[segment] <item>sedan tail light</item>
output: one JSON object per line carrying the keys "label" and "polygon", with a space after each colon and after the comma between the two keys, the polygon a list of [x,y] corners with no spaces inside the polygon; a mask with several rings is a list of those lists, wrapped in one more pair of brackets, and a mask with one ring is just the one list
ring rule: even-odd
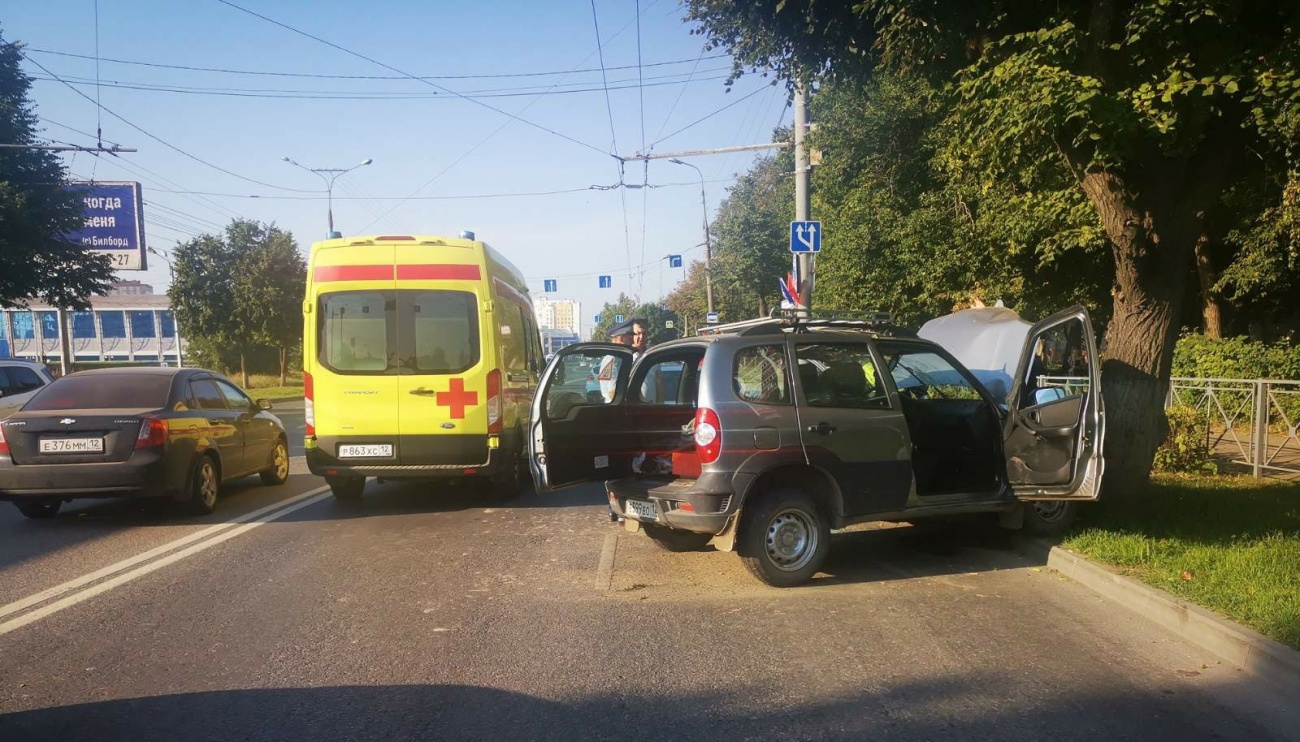
{"label": "sedan tail light", "polygon": [[3,425],[0,425],[0,454],[10,454],[10,447],[4,436]]}
{"label": "sedan tail light", "polygon": [[134,447],[137,450],[164,446],[167,440],[168,427],[165,421],[157,418],[145,418],[142,422]]}

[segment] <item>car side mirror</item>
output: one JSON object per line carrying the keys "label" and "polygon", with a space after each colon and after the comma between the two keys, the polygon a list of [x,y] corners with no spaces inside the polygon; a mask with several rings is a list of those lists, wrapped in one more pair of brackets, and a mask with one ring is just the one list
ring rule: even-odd
{"label": "car side mirror", "polygon": [[273,405],[271,401],[267,399],[257,399],[256,404],[257,408],[264,411],[273,409]]}
{"label": "car side mirror", "polygon": [[1043,387],[1035,390],[1033,396],[1034,404],[1037,405],[1045,404],[1063,399],[1067,396],[1064,389],[1060,387]]}

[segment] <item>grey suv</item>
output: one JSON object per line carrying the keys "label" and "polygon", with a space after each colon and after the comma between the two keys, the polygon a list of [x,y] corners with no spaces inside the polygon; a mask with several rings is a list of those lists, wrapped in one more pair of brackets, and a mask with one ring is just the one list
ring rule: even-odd
{"label": "grey suv", "polygon": [[[804,583],[818,571],[828,553],[830,530],[868,521],[905,521],[972,513],[999,513],[1004,526],[1044,533],[1062,531],[1072,518],[1074,502],[1096,499],[1101,479],[1104,423],[1095,340],[1087,310],[1078,306],[1032,325],[1006,309],[968,309],[925,325],[918,336],[875,321],[769,318],[712,328],[703,335],[657,345],[635,361],[628,347],[588,342],[563,348],[550,362],[533,403],[530,466],[539,492],[585,481],[604,481],[611,506],[627,523],[670,551],[696,550],[711,542],[721,551],[738,551],[750,571],[766,584],[784,587]],[[603,369],[606,391],[590,393],[585,382],[592,366]]]}

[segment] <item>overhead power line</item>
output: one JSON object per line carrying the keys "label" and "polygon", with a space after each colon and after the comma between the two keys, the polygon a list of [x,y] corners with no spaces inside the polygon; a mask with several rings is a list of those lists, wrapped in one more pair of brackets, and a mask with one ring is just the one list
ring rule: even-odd
{"label": "overhead power line", "polygon": [[306,190],[284,187],[245,176],[217,165],[190,153],[166,141],[137,125],[106,107],[80,90],[75,86],[63,80],[38,62],[24,55],[27,60],[83,98],[96,105],[99,109],[151,139],[184,156],[208,167],[244,181],[275,189],[296,192],[311,192]]}
{"label": "overhead power line", "polygon": [[[345,201],[470,200],[491,198],[530,197],[569,194],[594,191],[599,192],[620,189],[649,189],[679,187],[698,187],[699,181],[656,184],[627,184],[593,185],[582,187],[541,191],[507,192],[480,194],[466,194],[427,196],[334,196],[334,201]],[[273,200],[300,200],[305,201],[326,200],[326,195],[298,196],[271,194],[243,194],[186,190],[167,190],[154,188],[154,192],[197,195],[213,197]],[[731,183],[732,179],[705,180],[706,183]]]}
{"label": "overhead power line", "polygon": [[[191,66],[99,57],[101,62],[154,68],[254,76],[262,76],[316,79],[362,80],[401,80],[410,79],[409,75],[350,75],[273,71],[263,71]],[[548,71],[513,73],[490,73],[451,75],[418,75],[419,80],[497,79],[554,76],[598,72],[601,68],[583,68],[565,71]],[[26,52],[89,60],[97,57],[75,53],[33,48],[27,48]],[[689,63],[692,59],[683,59],[647,63],[642,66],[649,68]],[[610,71],[636,69],[637,64],[604,68]],[[716,54],[699,57],[705,60],[727,58],[727,54]]]}
{"label": "overhead power line", "polygon": [[220,3],[299,35],[313,40],[347,54],[379,66],[406,77],[493,111],[524,124],[543,131],[585,148],[612,157],[617,157],[592,145],[538,123],[528,120],[492,105],[463,95],[429,80],[424,79],[388,64],[342,46],[241,6],[229,0],[216,0]]}

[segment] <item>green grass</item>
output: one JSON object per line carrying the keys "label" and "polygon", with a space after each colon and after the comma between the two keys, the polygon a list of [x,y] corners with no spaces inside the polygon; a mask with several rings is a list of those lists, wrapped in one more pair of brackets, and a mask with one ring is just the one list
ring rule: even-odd
{"label": "green grass", "polygon": [[[281,399],[303,398],[303,385],[300,373],[290,373],[287,379],[289,385],[279,386],[279,375],[270,375],[254,374],[250,375],[249,386],[245,391],[255,399],[262,398],[274,400]],[[237,375],[230,378],[238,380]]]}
{"label": "green grass", "polygon": [[1300,484],[1263,481],[1244,477],[1175,475],[1157,475],[1147,493],[1120,501],[1099,503],[1061,546],[1112,566],[1123,573],[1229,617],[1300,650]]}

